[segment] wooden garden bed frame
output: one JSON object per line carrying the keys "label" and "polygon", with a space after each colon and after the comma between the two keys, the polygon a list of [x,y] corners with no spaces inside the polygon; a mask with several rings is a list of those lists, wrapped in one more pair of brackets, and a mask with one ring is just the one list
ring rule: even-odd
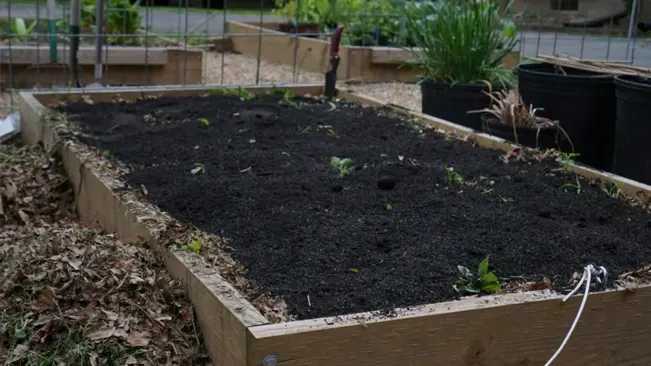
{"label": "wooden garden bed frame", "polygon": [[[194,306],[207,349],[214,364],[222,366],[260,366],[266,357],[275,356],[281,366],[328,365],[421,365],[425,366],[440,365],[543,365],[563,340],[576,314],[581,299],[574,298],[563,304],[559,295],[544,291],[473,298],[396,310],[396,316],[389,318],[366,313],[272,324],[211,267],[197,267],[196,254],[187,252],[172,252],[156,244],[145,224],[146,219],[136,215],[131,202],[123,202],[104,179],[100,170],[79,155],[73,144],[61,144],[55,132],[42,122],[45,104],[63,98],[79,98],[85,94],[95,101],[110,101],[117,93],[125,101],[151,95],[183,96],[202,94],[215,87],[206,86],[180,89],[153,89],[73,90],[66,94],[46,92],[22,92],[19,99],[22,116],[22,137],[26,144],[43,143],[47,149],[57,148],[61,154],[67,174],[77,193],[77,208],[83,222],[117,234],[124,242],[135,242],[144,236],[162,257],[170,274],[183,283]],[[651,363],[651,286],[591,294],[572,338],[554,365],[639,365]],[[510,150],[513,146],[498,138],[474,131],[437,118],[394,107],[401,114],[421,119],[432,127],[472,140],[481,147]],[[615,182],[626,195],[651,194],[651,187],[621,177],[573,164],[573,171],[588,178]],[[297,95],[321,95],[323,85],[278,85],[290,89]],[[339,97],[375,107],[387,104],[362,95],[340,90]],[[271,86],[247,88],[254,93],[265,92]]]}
{"label": "wooden garden bed frame", "polygon": [[[231,36],[232,51],[257,58],[259,54],[262,60],[283,64],[292,65],[296,64],[297,68],[305,71],[323,73],[327,70],[329,63],[329,54],[330,42],[325,40],[305,37],[297,37],[277,31],[278,22],[262,22],[262,29],[259,22],[250,22],[226,21],[225,26],[225,35],[234,34],[250,34],[259,36]],[[339,80],[352,80],[368,82],[387,82],[391,81],[410,82],[416,81],[419,76],[418,70],[403,64],[413,59],[410,50],[388,47],[341,46],[339,53],[341,58],[337,76]],[[515,51],[509,54],[503,61],[505,66],[511,68],[516,66],[519,62],[519,52]]]}
{"label": "wooden garden bed frame", "polygon": [[[102,84],[118,86],[153,85],[200,85],[203,81],[203,50],[189,47],[148,47],[125,47],[111,46],[102,50],[103,60],[103,73]],[[30,88],[38,85],[45,88],[67,85],[71,74],[69,66],[69,48],[58,47],[58,56],[59,64],[49,64],[49,50],[47,46],[31,46],[11,45],[11,57],[9,57],[10,47],[0,45],[0,91],[9,87],[18,88]],[[80,84],[87,85],[94,82],[95,47],[81,46],[78,52],[79,74]],[[13,85],[9,85],[9,65],[11,61],[12,81]]]}

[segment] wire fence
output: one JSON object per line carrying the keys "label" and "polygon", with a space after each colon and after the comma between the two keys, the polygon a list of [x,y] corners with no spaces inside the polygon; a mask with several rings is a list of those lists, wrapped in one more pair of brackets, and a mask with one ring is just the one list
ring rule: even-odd
{"label": "wire fence", "polygon": [[[193,9],[194,0],[178,0],[176,7],[154,7],[154,0],[143,0],[134,6],[127,0],[80,0],[78,12],[71,10],[71,2],[40,0],[4,0],[0,8],[0,89],[5,90],[137,85],[145,87],[163,85],[181,87],[191,85],[245,85],[265,83],[323,82],[328,62],[328,36],[332,34],[306,24],[304,29],[276,14],[271,14],[267,1],[241,2],[234,0],[205,0],[200,4],[208,9]],[[580,3],[575,0],[541,1],[521,0],[513,5],[519,32],[519,57],[560,54],[585,59],[616,61],[651,67],[651,51],[647,46],[644,4],[634,0],[628,5],[619,0],[597,0]],[[344,31],[343,46],[349,45],[348,55],[358,61],[348,61],[339,79],[357,79],[365,82],[412,81],[415,76],[397,65],[405,55],[407,44],[398,44],[395,39],[405,41],[404,24],[398,15],[385,13],[380,10],[354,14],[358,23],[366,25],[360,30],[350,26]],[[394,24],[395,38],[383,37],[378,30],[386,23]],[[78,41],[79,48],[76,53],[70,52]],[[376,46],[372,52],[363,46]],[[210,9],[216,4],[223,9]],[[249,9],[239,9],[245,3]]]}

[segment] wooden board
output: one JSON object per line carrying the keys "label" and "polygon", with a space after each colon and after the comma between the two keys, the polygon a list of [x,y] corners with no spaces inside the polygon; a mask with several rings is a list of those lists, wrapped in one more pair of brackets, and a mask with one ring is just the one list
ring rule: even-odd
{"label": "wooden board", "polygon": [[[576,313],[580,300],[577,296],[566,303],[560,302],[560,296],[544,291],[473,298],[396,310],[398,317],[386,318],[369,313],[274,324],[270,324],[218,274],[192,264],[191,254],[171,253],[164,248],[156,247],[165,261],[168,271],[185,284],[198,315],[202,332],[214,364],[222,366],[260,366],[266,356],[273,355],[279,359],[279,366],[320,365],[482,365],[486,366],[541,365],[552,355],[563,339]],[[651,320],[651,287],[643,287],[630,291],[612,291],[590,295],[583,315],[572,338],[553,366],[632,365],[651,365],[651,348],[647,347]],[[84,164],[73,146],[59,145],[69,177],[79,196],[78,209],[83,220],[119,234],[125,240],[148,234],[145,226],[138,221],[128,205],[120,201],[102,180],[100,174]],[[23,137],[27,143],[44,142],[45,146],[54,146],[57,137],[40,122],[41,105],[62,97],[49,92],[20,93],[20,106],[23,118]],[[201,94],[212,88],[207,86],[175,89],[127,88],[107,90],[72,90],[68,98],[78,98],[85,94],[97,101],[111,101],[117,92],[124,100],[159,94],[178,96]],[[437,118],[389,105],[399,112],[411,117],[419,118],[434,127],[472,140],[480,146],[509,151],[513,146],[505,141]],[[575,164],[574,172],[590,177],[614,181],[629,195],[639,192],[651,194],[650,186]],[[373,107],[384,106],[388,103],[339,89],[339,97]],[[290,86],[296,95],[321,95],[322,85],[317,84],[299,88]],[[249,87],[254,93],[268,90],[271,86]]]}
{"label": "wooden board", "polygon": [[[203,83],[203,63],[204,51],[197,49],[190,49],[186,51],[182,49],[167,48],[163,49],[166,63],[162,64],[150,64],[103,64],[102,84],[115,86],[132,85],[150,85],[154,84],[165,85],[195,85]],[[30,88],[35,87],[48,88],[58,86],[67,86],[71,76],[70,69],[67,64],[52,65],[47,63],[48,58],[41,58],[41,64],[11,63],[12,80],[9,86],[9,64],[0,62],[0,90],[10,88]],[[78,67],[79,80],[82,85],[94,83],[94,63],[87,63]],[[41,53],[46,49],[41,47]],[[144,49],[140,54],[144,56]],[[67,59],[61,61],[68,62]]]}
{"label": "wooden board", "polygon": [[[146,64],[153,65],[165,65],[168,61],[167,48],[123,47],[116,47],[112,46],[102,49],[102,63],[109,65],[142,65]],[[39,47],[14,45],[10,46],[0,46],[0,62],[5,63],[11,63],[19,65],[29,65],[48,64],[50,59],[49,56],[49,48],[45,45]],[[96,51],[94,47],[80,47],[78,54],[78,59],[79,65],[94,65],[96,58]],[[59,63],[68,63],[70,56],[70,48],[58,47],[58,57]]]}

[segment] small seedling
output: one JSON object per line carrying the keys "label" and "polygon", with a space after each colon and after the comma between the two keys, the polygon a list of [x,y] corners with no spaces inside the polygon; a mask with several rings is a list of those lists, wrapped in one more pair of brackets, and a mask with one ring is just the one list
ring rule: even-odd
{"label": "small seedling", "polygon": [[299,107],[299,103],[297,103],[295,99],[296,97],[292,91],[274,86],[273,85],[268,94],[272,96],[280,97],[282,98],[279,104],[284,105],[295,107]]}
{"label": "small seedling", "polygon": [[613,182],[608,185],[607,184],[603,184],[601,185],[601,189],[604,193],[613,198],[618,198],[622,196],[623,196],[623,194],[621,190],[617,184]]}
{"label": "small seedling", "polygon": [[570,188],[575,189],[577,194],[581,194],[582,190],[581,184],[578,176],[575,176],[575,182],[573,183],[567,183],[560,187],[560,189],[567,190],[565,189]]}
{"label": "small seedling", "polygon": [[462,176],[457,172],[454,172],[454,168],[452,167],[445,166],[446,174],[446,179],[447,183],[453,183],[451,182],[457,183],[461,183],[463,180]]}
{"label": "small seedling", "polygon": [[195,167],[190,171],[192,175],[202,174],[205,172],[205,168],[203,164],[199,163],[195,163]]}
{"label": "small seedling", "polygon": [[412,132],[416,134],[418,138],[422,138],[421,139],[426,137],[425,132],[425,126],[426,126],[425,122],[420,119],[412,119],[408,121],[408,125]]}
{"label": "small seedling", "polygon": [[570,168],[576,157],[580,156],[580,154],[578,153],[570,153],[562,152],[562,158],[561,156],[563,167],[563,171],[566,175],[570,172]]}
{"label": "small seedling", "polygon": [[210,123],[207,119],[203,118],[201,118],[200,117],[199,122],[206,126],[209,126],[210,124]]}
{"label": "small seedling", "polygon": [[101,156],[105,158],[106,158],[110,157],[111,153],[110,155],[110,151],[106,150],[104,150],[103,152],[102,150]]}
{"label": "small seedling", "polygon": [[357,268],[353,268],[352,267],[351,272],[356,273],[360,272],[359,271],[359,269]]}
{"label": "small seedling", "polygon": [[247,101],[252,99],[256,96],[249,91],[240,87],[236,88],[224,88],[214,89],[211,91],[211,95],[216,96],[232,96],[239,97],[243,101]]}
{"label": "small seedling", "polygon": [[479,264],[477,274],[478,275],[474,276],[468,268],[460,265],[457,266],[460,273],[460,278],[455,281],[453,288],[460,293],[476,294],[483,293],[489,294],[497,292],[500,290],[500,284],[498,278],[493,272],[488,272],[489,260],[489,255]]}
{"label": "small seedling", "polygon": [[334,155],[331,159],[330,164],[334,169],[338,171],[338,178],[341,179],[351,172],[353,168],[354,161],[349,158],[339,158]]}
{"label": "small seedling", "polygon": [[504,203],[510,203],[514,201],[514,199],[513,198],[505,197],[501,197],[501,199],[503,202]]}
{"label": "small seedling", "polygon": [[387,203],[385,207],[385,208],[387,211],[391,211],[392,209],[392,205],[389,203]]}
{"label": "small seedling", "polygon": [[191,243],[187,244],[181,246],[181,250],[195,252],[193,253],[198,253],[201,249],[202,248],[202,244],[201,240],[196,239],[191,241]]}

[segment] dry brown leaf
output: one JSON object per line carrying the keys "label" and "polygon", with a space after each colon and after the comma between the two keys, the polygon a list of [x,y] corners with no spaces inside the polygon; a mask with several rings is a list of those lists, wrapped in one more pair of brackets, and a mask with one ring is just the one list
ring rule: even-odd
{"label": "dry brown leaf", "polygon": [[83,260],[81,259],[83,258],[67,258],[67,263],[76,271],[80,269]]}
{"label": "dry brown leaf", "polygon": [[97,362],[98,354],[94,352],[91,352],[89,355],[89,361],[91,365],[92,366],[97,366]]}
{"label": "dry brown leaf", "polygon": [[19,210],[18,213],[22,221],[26,224],[29,222],[29,215],[26,214],[23,210]]}
{"label": "dry brown leaf", "polygon": [[38,299],[33,303],[31,307],[33,311],[41,312],[49,310],[56,308],[56,295],[54,291],[51,287],[45,287],[41,292]]}
{"label": "dry brown leaf", "polygon": [[149,344],[150,340],[150,334],[147,332],[137,332],[129,334],[129,335],[126,339],[130,346],[135,347],[145,347]]}
{"label": "dry brown leaf", "polygon": [[25,358],[29,350],[29,346],[26,344],[19,344],[12,350],[11,354],[11,358],[9,362],[8,361],[9,364],[14,363],[21,360]]}
{"label": "dry brown leaf", "polygon": [[543,290],[551,288],[551,281],[548,277],[544,277],[542,281],[532,283],[530,286],[530,290],[533,291]]}
{"label": "dry brown leaf", "polygon": [[94,341],[99,340],[106,339],[111,337],[115,335],[117,331],[116,328],[102,328],[104,329],[99,329],[88,333],[85,338],[87,338]]}
{"label": "dry brown leaf", "polygon": [[15,184],[12,182],[7,182],[5,186],[5,190],[4,192],[6,197],[11,200],[12,199],[16,196],[17,192],[17,188]]}

